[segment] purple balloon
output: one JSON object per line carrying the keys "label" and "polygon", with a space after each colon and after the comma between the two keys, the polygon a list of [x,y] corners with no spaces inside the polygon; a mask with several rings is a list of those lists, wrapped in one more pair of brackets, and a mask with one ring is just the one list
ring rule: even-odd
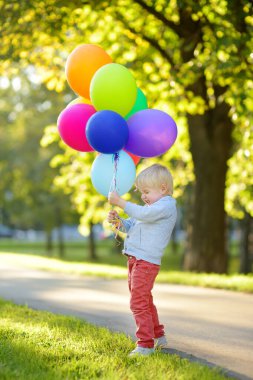
{"label": "purple balloon", "polygon": [[154,109],[146,109],[138,112],[133,115],[127,120],[129,131],[129,136],[128,141],[124,149],[138,156],[146,158],[158,156],[166,152],[174,143],[177,137],[177,127],[175,121],[166,113],[162,111]]}

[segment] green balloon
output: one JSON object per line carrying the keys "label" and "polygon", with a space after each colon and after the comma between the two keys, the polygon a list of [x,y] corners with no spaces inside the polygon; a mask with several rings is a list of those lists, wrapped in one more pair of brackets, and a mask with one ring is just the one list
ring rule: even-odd
{"label": "green balloon", "polygon": [[116,112],[122,116],[124,116],[128,114],[132,108],[136,100],[137,92],[137,88],[135,80],[129,70],[120,64],[111,63],[103,66],[96,71],[91,81],[90,88],[90,96],[92,103],[96,110],[111,110]]}
{"label": "green balloon", "polygon": [[125,119],[127,119],[137,112],[141,110],[147,109],[148,107],[147,100],[143,92],[138,87],[137,94],[137,95],[135,103],[133,107],[129,113],[125,116]]}

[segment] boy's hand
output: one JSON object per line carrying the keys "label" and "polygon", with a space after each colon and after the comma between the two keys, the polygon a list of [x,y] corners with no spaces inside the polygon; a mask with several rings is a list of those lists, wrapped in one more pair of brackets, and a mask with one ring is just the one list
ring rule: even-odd
{"label": "boy's hand", "polygon": [[117,219],[119,219],[119,215],[118,214],[115,210],[111,210],[108,215],[107,218],[107,220],[108,222],[113,224],[116,223]]}
{"label": "boy's hand", "polygon": [[111,205],[114,205],[120,207],[120,208],[124,209],[126,205],[126,201],[119,196],[117,192],[110,192],[108,196],[108,200]]}
{"label": "boy's hand", "polygon": [[111,205],[115,205],[117,206],[120,199],[121,199],[117,192],[110,192],[108,196],[108,200]]}

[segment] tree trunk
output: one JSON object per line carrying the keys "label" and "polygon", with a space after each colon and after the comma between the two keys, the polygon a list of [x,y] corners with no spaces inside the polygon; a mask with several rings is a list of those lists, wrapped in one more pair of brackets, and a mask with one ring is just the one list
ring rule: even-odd
{"label": "tree trunk", "polygon": [[58,253],[60,258],[63,259],[65,256],[65,249],[64,240],[64,236],[61,224],[59,227],[58,225]]}
{"label": "tree trunk", "polygon": [[56,225],[58,229],[57,235],[58,241],[58,254],[61,259],[63,259],[65,255],[64,237],[63,234],[62,226],[63,222],[62,211],[61,207],[58,205],[56,205],[55,210],[55,217]]}
{"label": "tree trunk", "polygon": [[52,256],[53,245],[52,240],[52,232],[51,230],[47,230],[46,233],[46,251],[48,256]]}
{"label": "tree trunk", "polygon": [[92,260],[97,260],[96,248],[95,243],[95,239],[93,227],[94,226],[92,222],[90,222],[90,226],[89,243],[89,258]]}
{"label": "tree trunk", "polygon": [[252,272],[253,247],[253,218],[249,215],[251,214],[246,213],[244,218],[241,223],[242,228],[242,232],[241,237],[242,235],[241,245],[240,266],[240,273],[247,274],[251,272]]}
{"label": "tree trunk", "polygon": [[226,273],[228,261],[225,241],[226,229],[226,220],[224,206],[225,183],[227,168],[227,161],[230,155],[232,126],[228,114],[228,106],[223,103],[210,110],[203,115],[188,116],[190,140],[195,173],[194,201],[193,208],[192,227],[189,246],[185,256],[184,269],[200,272],[207,272]]}

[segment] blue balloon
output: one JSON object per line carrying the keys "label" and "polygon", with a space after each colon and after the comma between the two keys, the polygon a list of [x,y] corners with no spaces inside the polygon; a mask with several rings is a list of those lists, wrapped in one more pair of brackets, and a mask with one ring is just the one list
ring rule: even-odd
{"label": "blue balloon", "polygon": [[86,136],[88,141],[92,148],[101,153],[108,154],[116,153],[122,149],[126,145],[128,138],[129,133],[127,123],[123,117],[117,113],[113,111],[107,110],[103,110],[95,113],[89,120],[86,127]]}
{"label": "blue balloon", "polygon": [[[113,186],[114,184],[114,166],[115,168],[114,159],[115,154],[101,154],[97,156],[92,165],[91,172],[91,180],[93,185],[98,192],[106,197],[110,191],[114,190]],[[126,193],[130,190],[134,183],[136,175],[136,168],[134,163],[131,157],[124,151],[121,151],[118,153],[119,157],[117,162],[116,185],[116,190],[120,196]]]}

